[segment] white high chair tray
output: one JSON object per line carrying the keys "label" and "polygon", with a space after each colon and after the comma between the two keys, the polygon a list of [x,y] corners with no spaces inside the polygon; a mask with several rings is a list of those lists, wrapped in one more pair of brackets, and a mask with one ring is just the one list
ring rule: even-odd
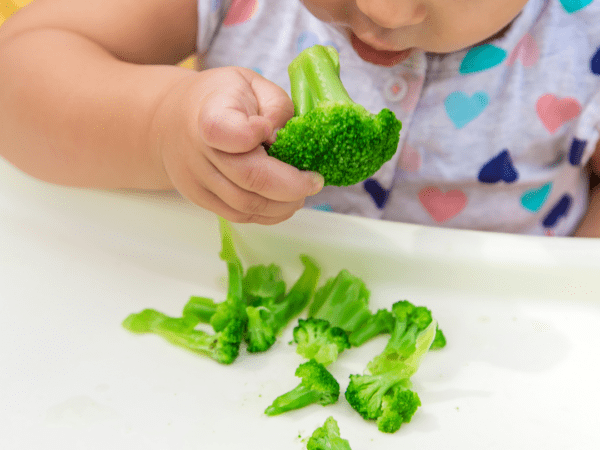
{"label": "white high chair tray", "polygon": [[[244,352],[228,367],[166,343],[158,336],[130,334],[120,324],[128,314],[150,307],[177,316],[191,294],[224,299],[227,266],[218,258],[220,246],[217,218],[175,195],[71,189],[35,181],[0,161],[0,447],[7,450],[36,449],[235,449],[302,450],[312,432],[332,414],[353,450],[420,449],[599,449],[600,441],[600,240],[519,236],[389,223],[308,210],[277,226],[234,225],[237,249],[245,264],[278,263],[290,285],[301,272],[300,253],[311,254],[322,266],[322,281],[344,268],[361,277],[370,289],[372,310],[406,299],[430,308],[447,336],[447,348],[429,353],[412,381],[423,403],[411,422],[392,435],[385,435],[351,409],[342,394],[338,403],[329,407],[313,406],[272,418],[262,413],[272,400],[300,382],[293,374],[302,358],[294,353],[290,326],[270,351],[255,356]],[[330,369],[345,390],[349,374],[362,372],[368,360],[384,347],[385,337],[344,353]]]}

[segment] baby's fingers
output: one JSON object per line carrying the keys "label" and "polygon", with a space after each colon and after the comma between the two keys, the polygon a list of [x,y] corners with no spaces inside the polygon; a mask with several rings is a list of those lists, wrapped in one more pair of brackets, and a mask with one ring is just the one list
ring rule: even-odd
{"label": "baby's fingers", "polygon": [[214,150],[209,158],[222,174],[243,190],[254,193],[268,199],[280,202],[293,202],[301,200],[308,196],[315,194],[323,188],[323,177],[316,173],[301,171],[272,157],[268,156],[262,146],[258,146],[253,151],[237,154],[231,154]]}
{"label": "baby's fingers", "polygon": [[256,147],[270,138],[273,133],[273,125],[270,120],[264,117],[256,115],[248,116],[247,113],[234,108],[206,108],[205,111],[213,111],[205,114],[200,119],[200,131],[202,140],[209,146],[220,150],[232,153],[241,153],[246,152]]}

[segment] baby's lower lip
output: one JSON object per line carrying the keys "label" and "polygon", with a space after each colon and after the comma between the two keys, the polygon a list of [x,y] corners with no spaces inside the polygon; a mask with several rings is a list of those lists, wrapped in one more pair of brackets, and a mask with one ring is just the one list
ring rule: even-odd
{"label": "baby's lower lip", "polygon": [[411,54],[411,49],[408,49],[400,51],[378,50],[361,40],[351,31],[350,38],[353,47],[357,54],[364,60],[373,64],[390,67],[403,61]]}

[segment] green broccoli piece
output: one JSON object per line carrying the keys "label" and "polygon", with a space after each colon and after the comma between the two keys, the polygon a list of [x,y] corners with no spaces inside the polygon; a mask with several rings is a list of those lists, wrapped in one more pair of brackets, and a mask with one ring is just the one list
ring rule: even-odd
{"label": "green broccoli piece", "polygon": [[290,63],[288,70],[291,86],[291,95],[296,115],[278,132],[276,141],[266,150],[270,155],[302,170],[316,171],[324,177],[325,185],[345,186],[358,183],[373,175],[386,161],[390,160],[397,150],[402,124],[389,109],[383,109],[376,116],[351,99],[340,79],[339,55],[334,47],[315,45],[304,50]]}
{"label": "green broccoli piece", "polygon": [[[351,406],[366,420],[375,420],[380,431],[388,433],[395,433],[403,423],[408,423],[421,404],[418,394],[411,390],[412,385],[410,378],[415,374],[434,339],[438,322],[432,320],[428,326],[417,335],[414,348],[411,354],[404,353],[403,359],[399,360],[387,347],[382,354],[392,357],[389,364],[380,363],[367,365],[370,372],[362,375],[351,375],[345,396]],[[378,355],[373,359],[378,361],[382,355]]]}
{"label": "green broccoli piece", "polygon": [[444,334],[442,330],[438,326],[434,340],[431,345],[430,350],[435,350],[440,349],[445,347],[447,342]]}
{"label": "green broccoli piece", "polygon": [[[393,370],[397,367],[405,367],[405,361],[414,355],[418,344],[418,340],[422,338],[423,333],[430,325],[434,321],[430,310],[426,307],[422,306],[415,306],[410,302],[405,300],[396,302],[392,306],[392,313],[395,319],[395,323],[389,339],[382,353],[378,355],[369,362],[367,368],[372,374],[385,372]],[[431,341],[435,340],[435,334]],[[429,350],[430,342],[427,349]]]}
{"label": "green broccoli piece", "polygon": [[409,378],[403,378],[392,372],[375,375],[351,375],[349,384],[346,390],[345,396],[351,406],[366,420],[375,420],[379,430],[388,433],[394,433],[401,427],[402,423],[409,423],[421,403],[418,394],[410,389],[411,385]]}
{"label": "green broccoli piece", "polygon": [[341,328],[347,332],[351,333],[362,325],[371,315],[368,305],[370,293],[362,280],[344,269],[339,272],[337,276],[328,279],[326,283],[316,291],[308,312],[308,316],[319,319],[327,320],[332,326]]}
{"label": "green broccoli piece", "polygon": [[257,265],[249,267],[243,279],[243,294],[247,305],[253,306],[258,305],[266,301],[277,301],[285,295],[286,285],[283,279],[280,267],[274,263],[269,265]]}
{"label": "green broccoli piece", "polygon": [[210,318],[210,323],[216,332],[223,330],[231,320],[241,320],[244,324],[247,322],[246,309],[246,304],[243,295],[243,270],[241,262],[237,255],[234,247],[230,225],[225,219],[219,217],[219,221],[222,245],[220,254],[220,258],[227,263],[228,271],[228,288],[226,300],[217,304],[215,311]]}
{"label": "green broccoli piece", "polygon": [[264,297],[253,302],[253,306],[246,306],[246,315],[248,319],[246,337],[249,352],[260,352],[268,350],[274,343],[279,332],[286,327],[288,323],[305,309],[312,297],[319,279],[320,269],[314,260],[304,254],[300,258],[304,268],[302,274],[286,295],[282,296],[279,289],[272,291],[278,295]]}
{"label": "green broccoli piece", "polygon": [[223,364],[231,364],[238,356],[244,324],[240,319],[234,319],[228,322],[227,326],[215,334],[211,334],[201,330],[196,330],[187,316],[179,318],[171,317],[153,309],[146,309],[138,313],[130,314],[123,322],[123,326],[130,331],[136,333],[153,333],[161,336],[169,342],[195,352],[209,357]]}
{"label": "green broccoli piece", "polygon": [[349,442],[341,437],[339,427],[335,419],[330,415],[325,421],[323,426],[316,429],[307,442],[307,450],[351,450]]}
{"label": "green broccoli piece", "polygon": [[205,297],[191,296],[183,309],[183,317],[195,318],[200,323],[210,323],[210,320],[216,311],[218,304],[212,299]]}
{"label": "green broccoli piece", "polygon": [[290,391],[276,398],[270,406],[265,410],[265,414],[272,416],[296,409],[302,408],[315,403],[325,406],[337,402],[340,392],[340,388],[339,384],[323,364],[318,363],[314,359],[307,362],[300,364],[295,373],[296,376],[301,378],[301,383],[296,387]]}
{"label": "green broccoli piece", "polygon": [[293,331],[293,340],[297,345],[297,353],[308,359],[314,359],[325,366],[327,366],[336,361],[339,354],[346,349],[350,348],[350,344],[347,333],[341,328],[331,326],[329,322],[322,319],[309,318],[307,319],[299,319],[298,324]]}
{"label": "green broccoli piece", "polygon": [[377,336],[383,334],[390,334],[394,327],[395,319],[392,313],[386,309],[380,309],[372,315],[349,335],[349,341],[352,346],[358,347]]}

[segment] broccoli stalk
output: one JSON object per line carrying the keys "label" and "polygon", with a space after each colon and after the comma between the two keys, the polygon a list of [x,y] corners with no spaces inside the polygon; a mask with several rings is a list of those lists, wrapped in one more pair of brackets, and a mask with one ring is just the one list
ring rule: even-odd
{"label": "broccoli stalk", "polygon": [[279,332],[295,317],[302,312],[311,300],[319,278],[320,270],[315,261],[305,255],[301,255],[301,261],[304,266],[303,272],[287,294],[282,296],[279,290],[272,291],[278,295],[264,297],[254,302],[252,306],[246,306],[246,313],[248,320],[246,338],[248,351],[252,353],[266,351],[273,345]]}
{"label": "broccoli stalk", "polygon": [[248,322],[245,309],[246,305],[243,295],[243,270],[241,262],[236,253],[233,243],[231,228],[228,222],[219,216],[219,222],[222,244],[222,248],[219,255],[221,259],[227,263],[228,271],[228,288],[226,300],[217,304],[215,311],[210,318],[210,323],[215,331],[218,332],[225,328],[231,320],[240,320],[244,323]]}
{"label": "broccoli stalk", "polygon": [[416,372],[435,339],[437,327],[437,322],[431,318],[431,314],[427,308],[416,307],[408,302],[403,301],[394,303],[392,310],[395,320],[394,328],[385,349],[367,365],[367,373],[363,375],[351,375],[345,395],[350,405],[366,420],[376,420],[378,428],[381,432],[395,433],[403,423],[409,422],[421,403],[418,394],[410,389],[412,385],[410,379]]}
{"label": "broccoli stalk", "polygon": [[309,361],[299,365],[295,373],[296,376],[301,378],[300,384],[290,391],[276,398],[270,406],[265,410],[265,414],[272,416],[280,414],[289,411],[305,407],[312,404],[320,404],[324,406],[335,403],[339,397],[340,389],[339,384],[331,374],[322,364],[318,363],[314,360]]}
{"label": "broccoli stalk", "polygon": [[347,186],[361,182],[372,175],[395,154],[399,141],[399,135],[402,124],[389,109],[382,109],[376,116],[351,99],[340,79],[340,67],[338,54],[335,47],[316,45],[302,51],[290,64],[288,70],[291,86],[291,94],[295,109],[295,116],[278,132],[276,141],[266,150],[270,155],[302,170],[316,171],[324,177],[325,185]]}
{"label": "broccoli stalk", "polygon": [[371,316],[371,312],[368,307],[370,293],[362,280],[344,269],[339,272],[337,276],[331,278],[321,287],[316,291],[308,312],[309,317],[326,320],[333,326],[341,328],[349,333],[360,327]]}
{"label": "broccoli stalk", "polygon": [[362,345],[377,336],[383,334],[389,334],[393,330],[395,321],[393,314],[388,309],[381,309],[372,315],[349,335],[349,341],[352,346],[357,347]]}
{"label": "broccoli stalk", "polygon": [[131,314],[123,321],[123,326],[130,331],[136,333],[153,333],[161,336],[170,342],[194,352],[207,356],[223,364],[230,364],[238,357],[243,329],[243,322],[238,319],[231,320],[221,331],[214,334],[194,329],[196,323],[187,316],[179,318],[171,317],[153,309],[145,309],[139,313]]}
{"label": "broccoli stalk", "polygon": [[293,331],[293,340],[297,345],[297,353],[308,359],[314,359],[325,366],[329,365],[336,361],[339,354],[346,349],[350,348],[350,344],[347,333],[341,328],[331,326],[329,322],[325,320],[312,318],[306,319],[299,319],[298,324]]}
{"label": "broccoli stalk", "polygon": [[307,442],[307,450],[351,450],[351,448],[348,441],[342,438],[341,439],[339,426],[334,418],[330,415],[325,421],[323,426],[316,429]]}

